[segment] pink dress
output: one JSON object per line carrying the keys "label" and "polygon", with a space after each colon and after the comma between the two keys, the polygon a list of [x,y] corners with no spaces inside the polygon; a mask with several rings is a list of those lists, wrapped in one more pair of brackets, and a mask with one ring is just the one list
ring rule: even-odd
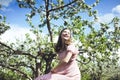
{"label": "pink dress", "polygon": [[58,56],[58,57],[60,60],[64,58],[69,50],[70,51],[72,52],[72,57],[71,57],[69,62],[68,63],[63,65],[62,67],[58,68],[56,73],[52,74],[54,73],[48,72],[50,73],[43,75],[39,76],[34,80],[81,80],[81,77],[79,68],[77,64],[76,58],[78,53],[79,53],[77,48],[75,48],[75,46],[71,44],[71,45],[68,46],[66,51],[60,52]]}

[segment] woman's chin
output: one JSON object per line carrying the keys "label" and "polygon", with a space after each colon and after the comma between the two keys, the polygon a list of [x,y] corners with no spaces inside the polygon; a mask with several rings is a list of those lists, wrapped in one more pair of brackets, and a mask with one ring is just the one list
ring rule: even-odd
{"label": "woman's chin", "polygon": [[64,38],[65,41],[68,41],[70,39],[68,38]]}

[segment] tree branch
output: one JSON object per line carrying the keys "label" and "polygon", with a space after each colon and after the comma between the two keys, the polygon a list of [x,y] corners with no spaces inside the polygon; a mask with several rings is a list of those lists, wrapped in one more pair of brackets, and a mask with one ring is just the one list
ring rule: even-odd
{"label": "tree branch", "polygon": [[23,62],[21,62],[14,65],[10,65],[12,64],[8,65],[12,67],[16,66],[17,67],[22,66],[30,68],[32,70],[33,70],[34,73],[34,67],[33,66],[29,66]]}
{"label": "tree branch", "polygon": [[33,58],[37,58],[36,57],[28,53],[22,52],[24,51],[16,50],[15,50],[5,44],[1,42],[0,43],[1,45],[8,48],[9,49],[13,51],[13,54],[17,55],[15,54],[20,55],[27,55]]}
{"label": "tree branch", "polygon": [[12,50],[13,52],[14,50],[12,48],[1,42],[0,43],[1,45],[7,47],[7,48]]}
{"label": "tree branch", "polygon": [[38,8],[34,6],[29,3],[28,2],[29,7],[34,11],[38,10],[36,9]]}
{"label": "tree branch", "polygon": [[32,80],[28,75],[18,69],[8,66],[1,64],[0,65],[1,66],[5,68],[10,69],[10,70],[18,72],[23,75],[30,80]]}
{"label": "tree branch", "polygon": [[49,12],[49,0],[45,0],[46,12],[46,18],[47,26],[50,36],[50,41],[53,42],[53,38],[52,40],[53,36],[52,38],[52,33],[50,25],[49,14],[48,10]]}
{"label": "tree branch", "polygon": [[[54,11],[68,6],[78,1],[79,0],[73,0],[73,1],[65,5],[55,8],[49,10],[48,12]],[[81,0],[81,1],[82,1],[83,0]]]}
{"label": "tree branch", "polygon": [[14,53],[12,54],[19,55],[25,55],[29,56],[33,58],[37,58],[36,57],[28,53],[18,50],[14,50]]}

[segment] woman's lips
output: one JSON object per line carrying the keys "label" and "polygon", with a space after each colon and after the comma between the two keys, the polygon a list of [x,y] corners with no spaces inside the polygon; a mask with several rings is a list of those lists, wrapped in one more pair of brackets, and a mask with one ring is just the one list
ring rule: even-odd
{"label": "woman's lips", "polygon": [[70,36],[64,35],[64,37],[68,37]]}

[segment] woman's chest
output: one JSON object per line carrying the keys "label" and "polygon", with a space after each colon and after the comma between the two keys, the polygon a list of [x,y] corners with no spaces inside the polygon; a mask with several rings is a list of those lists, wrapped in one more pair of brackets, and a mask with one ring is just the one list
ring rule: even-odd
{"label": "woman's chest", "polygon": [[60,53],[59,51],[58,59],[62,59],[65,58],[66,54],[66,51],[61,51]]}

